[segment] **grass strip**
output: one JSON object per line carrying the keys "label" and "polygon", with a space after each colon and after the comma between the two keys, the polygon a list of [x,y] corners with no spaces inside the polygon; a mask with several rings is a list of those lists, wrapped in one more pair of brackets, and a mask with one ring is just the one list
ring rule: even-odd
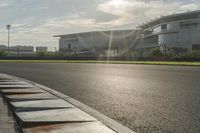
{"label": "grass strip", "polygon": [[184,66],[200,66],[200,62],[185,62],[169,61],[106,61],[90,60],[0,60],[0,64],[2,62],[7,62],[7,63],[11,62],[22,63],[91,63],[108,64],[135,64],[152,65],[167,65]]}

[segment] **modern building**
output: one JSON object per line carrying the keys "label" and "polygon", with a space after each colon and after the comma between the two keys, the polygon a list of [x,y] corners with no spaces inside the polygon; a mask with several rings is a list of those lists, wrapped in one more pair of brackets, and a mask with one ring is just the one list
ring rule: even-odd
{"label": "modern building", "polygon": [[136,40],[138,39],[139,33],[137,30],[116,30],[112,31],[96,31],[80,33],[70,34],[53,36],[56,37],[60,37],[59,44],[59,50],[60,52],[71,53],[78,53],[91,52],[99,54],[110,54],[111,56],[115,56],[119,54],[123,54],[134,49],[134,45]]}
{"label": "modern building", "polygon": [[164,50],[169,47],[182,48],[187,48],[192,50],[196,49],[200,49],[200,10],[198,11],[194,11],[170,15],[161,17],[157,19],[142,25],[137,28],[141,28],[141,33],[140,42],[141,43],[137,44],[137,48],[140,49],[159,47]]}
{"label": "modern building", "polygon": [[111,53],[114,55],[122,55],[131,51],[138,50],[138,51],[146,49],[151,49],[157,47],[164,51],[168,48],[184,48],[192,50],[196,50],[200,49],[200,10],[196,11],[193,11],[169,15],[167,16],[163,16],[150,22],[141,25],[137,27],[140,30],[127,30],[105,31],[96,31],[80,33],[61,35],[53,36],[56,37],[60,37],[59,44],[59,51],[69,53],[74,53],[88,51],[92,51],[96,53],[105,53],[103,54]]}
{"label": "modern building", "polygon": [[36,52],[47,52],[48,50],[48,48],[46,47],[41,46],[37,46],[36,48]]}

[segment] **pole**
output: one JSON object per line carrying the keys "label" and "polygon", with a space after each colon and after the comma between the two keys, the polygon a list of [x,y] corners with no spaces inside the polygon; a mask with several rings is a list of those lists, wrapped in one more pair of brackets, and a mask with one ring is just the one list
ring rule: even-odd
{"label": "pole", "polygon": [[74,51],[75,49],[74,53],[76,56],[76,47],[74,47]]}
{"label": "pole", "polygon": [[6,27],[8,31],[8,55],[10,52],[10,46],[9,48],[10,44],[10,35],[9,30],[10,32],[11,25],[6,25]]}
{"label": "pole", "polygon": [[71,44],[68,44],[68,50],[70,56],[71,48]]}
{"label": "pole", "polygon": [[20,54],[20,50],[18,46],[18,58]]}
{"label": "pole", "polygon": [[55,57],[57,53],[57,48],[55,47],[54,46],[55,50]]}
{"label": "pole", "polygon": [[9,48],[10,44],[10,42],[9,39],[10,41],[9,29],[8,30],[8,55],[10,52],[10,46]]}

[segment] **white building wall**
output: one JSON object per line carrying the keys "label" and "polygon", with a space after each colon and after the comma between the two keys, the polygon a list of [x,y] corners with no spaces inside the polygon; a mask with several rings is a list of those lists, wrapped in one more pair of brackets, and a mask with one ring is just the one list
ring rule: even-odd
{"label": "white building wall", "polygon": [[[122,31],[118,32],[114,31],[113,33],[113,37],[110,32],[110,31],[103,32],[93,32],[76,34],[72,35],[74,37],[72,37],[69,35],[67,35],[63,37],[59,40],[59,49],[63,51],[62,49],[64,49],[64,51],[68,52],[69,44],[71,45],[71,50],[73,51],[76,46],[76,48],[77,51],[87,51],[87,50],[96,52],[95,51],[96,49],[100,49],[103,50],[109,47],[110,42],[111,44],[111,48],[115,49],[118,48],[120,49],[121,48],[127,47],[128,50],[131,45],[132,47],[132,44],[131,44],[134,39],[134,38],[136,35],[134,31],[133,32],[129,31]],[[76,41],[73,41],[74,40]]]}
{"label": "white building wall", "polygon": [[158,38],[159,38],[159,42],[158,42],[160,46],[164,46],[162,45],[170,47],[174,47],[178,46],[179,34],[177,33],[170,33],[168,34],[160,34]]}
{"label": "white building wall", "polygon": [[192,48],[192,45],[197,44],[199,44],[200,46],[200,29],[198,28],[196,29],[188,29],[180,30],[179,37],[180,39],[179,40],[181,47],[190,48]]}
{"label": "white building wall", "polygon": [[174,21],[176,22],[171,22],[167,24],[167,30],[170,31],[179,31],[180,29],[180,22],[178,21]]}
{"label": "white building wall", "polygon": [[178,21],[166,23],[167,25],[167,29],[165,30],[161,30],[161,33],[157,32],[158,36],[158,44],[159,46],[176,47],[188,48],[191,49],[192,47],[192,45],[196,44],[200,45],[200,22],[198,27],[196,26],[187,28],[181,27],[181,23],[187,24],[188,23],[195,23],[198,21],[196,20],[189,20],[185,21],[186,20],[182,21]]}

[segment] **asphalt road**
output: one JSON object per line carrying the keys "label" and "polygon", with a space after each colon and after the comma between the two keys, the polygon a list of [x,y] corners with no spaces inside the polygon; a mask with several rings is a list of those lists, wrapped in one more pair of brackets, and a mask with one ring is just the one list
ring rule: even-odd
{"label": "asphalt road", "polygon": [[25,78],[47,86],[70,96],[92,107],[106,115],[118,121],[128,127],[140,133],[152,132],[153,133],[159,132],[160,133],[200,133],[200,68],[196,67],[166,66],[140,65],[98,64],[64,64],[42,63],[0,63],[0,72],[9,74]]}

